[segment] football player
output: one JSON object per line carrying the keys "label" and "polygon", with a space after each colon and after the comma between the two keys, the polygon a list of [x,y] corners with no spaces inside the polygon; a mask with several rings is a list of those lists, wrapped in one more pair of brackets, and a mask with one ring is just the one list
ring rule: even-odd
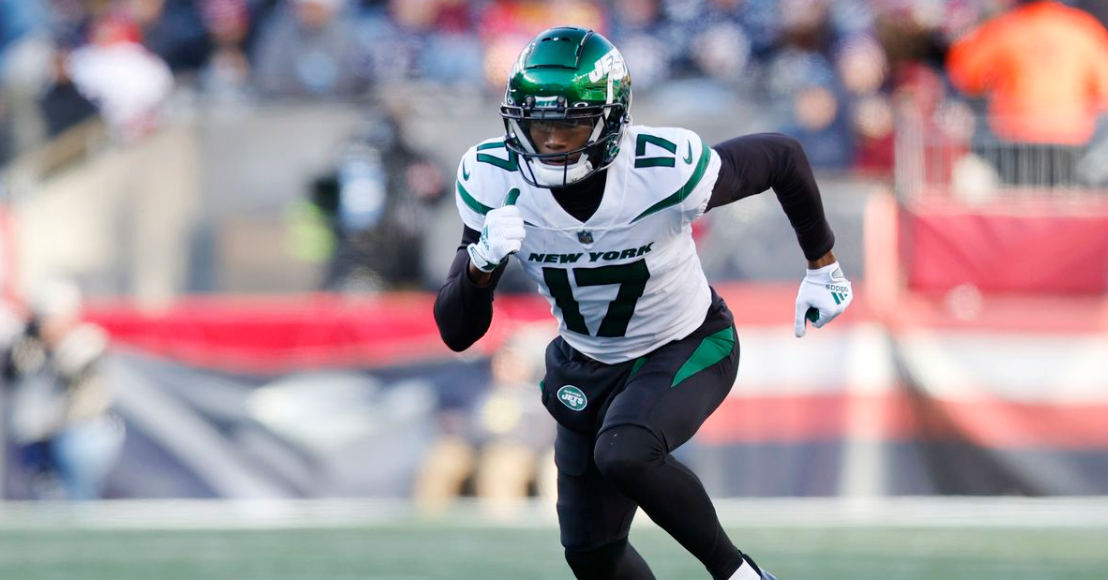
{"label": "football player", "polygon": [[542,402],[558,423],[555,453],[558,476],[557,513],[566,560],[579,580],[649,580],[655,576],[627,539],[633,515],[638,507],[705,565],[714,580],[773,579],[730,541],[700,480],[670,453],[688,440],[733,388],[740,350],[731,312],[707,282],[695,250],[690,224],[709,210],[773,188],[809,262],[796,300],[795,335],[804,336],[809,320],[817,329],[841,314],[852,301],[852,291],[831,251],[834,241],[809,163],[797,141],[776,133],[739,137],[711,147],[690,130],[631,125],[631,80],[620,52],[603,36],[586,29],[561,27],[542,32],[525,47],[511,71],[501,111],[507,134],[472,147],[463,157],[457,171],[456,200],[465,228],[447,280],[438,295],[433,312],[445,343],[462,352],[487,332],[492,318],[493,291],[509,256],[514,255],[548,301],[559,325],[559,335],[546,349],[546,376],[540,384]]}

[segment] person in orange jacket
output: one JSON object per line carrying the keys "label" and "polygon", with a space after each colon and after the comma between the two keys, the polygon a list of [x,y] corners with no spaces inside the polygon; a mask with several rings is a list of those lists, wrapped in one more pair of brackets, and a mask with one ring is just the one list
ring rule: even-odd
{"label": "person in orange jacket", "polygon": [[991,159],[1006,182],[1046,185],[1073,185],[1075,164],[1095,132],[1097,116],[1108,104],[1108,32],[1092,15],[1054,0],[1021,1],[1012,11],[990,20],[957,41],[948,53],[947,68],[952,84],[967,95],[986,95],[988,99],[988,127],[999,142],[988,147]]}

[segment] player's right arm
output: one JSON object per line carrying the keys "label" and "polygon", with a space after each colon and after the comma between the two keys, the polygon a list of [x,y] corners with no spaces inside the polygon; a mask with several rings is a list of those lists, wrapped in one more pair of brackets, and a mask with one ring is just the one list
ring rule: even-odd
{"label": "player's right arm", "polygon": [[459,352],[466,349],[478,340],[488,331],[492,318],[493,292],[505,268],[502,264],[491,272],[482,272],[473,265],[468,250],[468,245],[479,242],[480,232],[466,226],[445,283],[439,290],[434,306],[434,317],[444,343],[453,350]]}
{"label": "player's right arm", "polygon": [[509,256],[519,250],[524,236],[524,224],[517,207],[510,204],[501,207],[489,197],[485,187],[497,188],[489,181],[482,181],[478,167],[481,160],[474,147],[463,157],[459,166],[456,185],[456,200],[460,215],[465,225],[462,238],[445,283],[438,293],[434,307],[434,316],[443,341],[454,351],[464,351],[486,333],[491,323],[493,292]]}

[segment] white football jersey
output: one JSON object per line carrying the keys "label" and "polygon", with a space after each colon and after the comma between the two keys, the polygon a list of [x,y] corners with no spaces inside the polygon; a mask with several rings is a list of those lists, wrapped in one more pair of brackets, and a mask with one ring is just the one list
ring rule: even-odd
{"label": "white football jersey", "polygon": [[520,175],[522,160],[505,148],[503,140],[488,140],[467,151],[459,165],[455,197],[464,225],[480,232],[486,212],[503,205],[511,195],[525,221],[526,236],[516,257],[550,303],[562,337],[578,351],[610,365],[634,359],[671,341],[686,337],[702,323],[711,303],[710,290],[693,243],[691,223],[705,212],[721,164],[718,154],[689,129],[630,126],[625,130],[620,152],[608,169],[603,198],[596,212],[585,223],[575,219],[557,203],[550,190],[528,185]]}

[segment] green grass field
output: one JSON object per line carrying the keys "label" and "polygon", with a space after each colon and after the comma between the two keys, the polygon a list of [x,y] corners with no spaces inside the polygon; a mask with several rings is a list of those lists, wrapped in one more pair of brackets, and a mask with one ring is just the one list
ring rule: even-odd
{"label": "green grass field", "polygon": [[[496,525],[468,512],[432,519],[400,514],[369,518],[359,515],[318,517],[225,517],[164,517],[164,527],[150,522],[159,518],[155,509],[145,520],[135,508],[125,517],[59,515],[57,510],[36,515],[34,507],[22,506],[14,515],[0,509],[0,579],[5,580],[194,580],[413,580],[436,579],[535,580],[572,578],[563,562],[553,522],[541,515],[533,521]],[[1053,519],[1000,517],[1001,526],[959,520],[954,510],[948,526],[919,514],[904,521],[884,521],[880,513],[871,517],[872,525],[856,518],[839,519],[838,525],[799,525],[787,514],[781,525],[728,525],[734,540],[783,580],[1023,580],[1107,579],[1108,575],[1108,524],[1076,513],[1069,524],[1065,513],[1054,513]],[[651,523],[635,526],[631,539],[662,580],[689,580],[709,578],[697,562]],[[722,509],[728,522],[734,510]],[[826,513],[814,519],[828,521]]]}

